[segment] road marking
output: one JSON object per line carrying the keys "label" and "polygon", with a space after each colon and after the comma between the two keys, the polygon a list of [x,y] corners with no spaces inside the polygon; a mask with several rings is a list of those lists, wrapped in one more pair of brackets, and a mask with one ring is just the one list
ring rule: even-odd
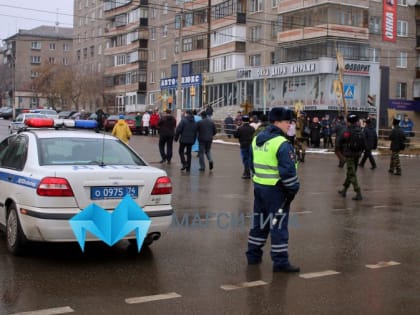
{"label": "road marking", "polygon": [[350,208],[334,208],[336,209],[332,209],[331,211],[336,211],[334,212],[343,211],[353,210]]}
{"label": "road marking", "polygon": [[289,213],[293,215],[294,214],[310,214],[313,212],[311,211],[294,211]]}
{"label": "road marking", "polygon": [[125,302],[128,304],[136,304],[154,301],[170,299],[177,298],[183,297],[182,296],[174,292],[170,292],[170,293],[161,294],[146,296],[129,298],[125,299]]}
{"label": "road marking", "polygon": [[11,314],[12,315],[52,315],[70,313],[75,312],[71,307],[67,306],[63,307],[52,308],[46,309],[33,311],[23,312]]}
{"label": "road marking", "polygon": [[400,264],[399,262],[391,261],[386,262],[382,261],[374,265],[369,264],[365,266],[371,269],[375,269],[387,267],[398,265]]}
{"label": "road marking", "polygon": [[246,288],[254,287],[258,286],[267,285],[268,283],[261,280],[256,281],[246,282],[245,282],[237,284],[238,285],[232,284],[221,285],[221,289],[226,290],[226,291],[239,289]]}
{"label": "road marking", "polygon": [[307,273],[299,275],[301,278],[308,279],[314,278],[327,276],[339,274],[341,272],[339,272],[332,270],[327,270],[325,271],[315,272],[311,273]]}
{"label": "road marking", "polygon": [[373,206],[374,209],[381,208],[386,208],[390,206],[388,205],[379,205],[377,206]]}

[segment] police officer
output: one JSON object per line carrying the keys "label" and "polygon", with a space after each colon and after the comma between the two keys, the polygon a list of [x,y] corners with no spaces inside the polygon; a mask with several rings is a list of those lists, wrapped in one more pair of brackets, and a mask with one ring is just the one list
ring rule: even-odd
{"label": "police officer", "polygon": [[[273,263],[273,272],[299,272],[300,268],[289,263],[288,250],[288,224],[290,204],[299,189],[299,182],[296,170],[296,158],[293,147],[288,141],[286,137],[293,115],[292,111],[277,106],[269,112],[269,118],[270,124],[253,139],[251,150],[251,167],[253,172],[254,192],[254,211],[251,229],[248,238],[248,249],[246,253],[248,264],[252,265],[261,263],[263,253],[262,249],[270,233],[271,235],[271,256]],[[282,207],[283,212],[276,225],[272,224],[273,218]]]}
{"label": "police officer", "polygon": [[338,135],[337,144],[338,148],[343,154],[345,158],[345,163],[347,166],[346,178],[343,184],[343,189],[338,191],[341,196],[345,197],[347,190],[352,183],[356,195],[351,199],[356,200],[363,200],[360,187],[358,183],[357,174],[357,168],[359,159],[364,149],[363,145],[355,149],[350,145],[351,139],[354,135],[358,133],[362,134],[361,128],[358,124],[359,118],[356,114],[349,114],[347,118],[348,126],[342,133]]}

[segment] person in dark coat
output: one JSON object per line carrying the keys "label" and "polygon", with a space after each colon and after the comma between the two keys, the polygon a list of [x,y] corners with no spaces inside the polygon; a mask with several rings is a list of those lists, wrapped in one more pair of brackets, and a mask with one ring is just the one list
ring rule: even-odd
{"label": "person in dark coat", "polygon": [[181,121],[177,127],[175,132],[175,136],[174,140],[180,142],[179,147],[179,154],[182,166],[180,170],[185,170],[189,173],[191,166],[191,156],[192,146],[196,140],[197,132],[197,123],[195,122],[193,113],[191,111],[187,111],[185,116],[183,117]]}
{"label": "person in dark coat", "polygon": [[363,130],[363,134],[365,141],[366,146],[364,151],[363,156],[359,163],[360,168],[361,167],[365,167],[363,166],[368,158],[371,165],[371,169],[375,169],[377,167],[376,162],[372,154],[372,150],[376,150],[378,142],[378,137],[376,132],[376,128],[377,127],[372,124],[372,120],[368,118],[365,122],[365,127]]}
{"label": "person in dark coat", "polygon": [[364,149],[357,148],[357,149],[351,147],[351,141],[353,136],[358,133],[362,133],[360,126],[358,124],[359,119],[357,115],[353,114],[349,114],[347,118],[348,127],[341,133],[342,134],[338,137],[337,144],[339,147],[345,158],[345,163],[347,164],[347,168],[346,177],[342,189],[337,192],[342,196],[346,198],[346,193],[351,184],[356,194],[352,199],[355,200],[361,200],[363,199],[357,177],[357,171],[358,161],[362,152]]}
{"label": "person in dark coat", "polygon": [[214,162],[212,158],[211,152],[211,148],[213,137],[217,132],[216,127],[213,121],[208,117],[206,112],[204,110],[201,114],[202,119],[197,122],[197,134],[199,145],[199,164],[200,166],[199,171],[205,171],[204,155],[206,155],[209,162],[209,169],[212,170],[214,166]]}
{"label": "person in dark coat", "polygon": [[96,122],[97,120],[96,132],[98,133],[99,131],[104,129],[104,125],[105,115],[104,111],[102,109],[98,109],[96,112]]}
{"label": "person in dark coat", "polygon": [[337,157],[339,161],[338,167],[342,168],[345,164],[345,158],[341,149],[338,144],[338,140],[341,136],[346,127],[346,124],[344,120],[344,116],[340,115],[337,118],[333,128],[333,134],[335,134],[335,143],[334,148],[335,148],[334,152]]}
{"label": "person in dark coat", "polygon": [[[158,124],[159,130],[159,149],[161,157],[160,163],[164,163],[166,160],[169,165],[173,154],[173,143],[175,131],[176,124],[176,120],[172,114],[170,109],[167,109],[164,115]],[[165,145],[166,147],[166,153],[165,150]]]}
{"label": "person in dark coat", "polygon": [[310,125],[310,133],[311,145],[316,148],[319,148],[320,146],[321,132],[322,127],[317,117],[314,117],[312,122]]}
{"label": "person in dark coat", "polygon": [[400,151],[405,149],[405,145],[406,139],[404,132],[399,125],[401,120],[394,118],[393,121],[393,126],[389,138],[391,141],[390,147],[391,151],[391,157],[390,162],[389,173],[401,176],[401,165],[399,155]]}
{"label": "person in dark coat", "polygon": [[246,116],[242,116],[243,123],[235,132],[233,136],[239,140],[241,157],[244,168],[244,171],[242,175],[242,179],[251,179],[250,166],[250,149],[255,130],[249,123],[249,116],[244,115]]}
{"label": "person in dark coat", "polygon": [[230,114],[225,118],[224,123],[224,128],[225,132],[229,139],[233,135],[236,129],[235,126],[234,121],[231,115]]}

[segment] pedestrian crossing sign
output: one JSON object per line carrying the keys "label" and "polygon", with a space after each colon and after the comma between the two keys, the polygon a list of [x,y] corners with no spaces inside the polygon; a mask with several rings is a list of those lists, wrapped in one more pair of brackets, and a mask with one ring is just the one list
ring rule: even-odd
{"label": "pedestrian crossing sign", "polygon": [[346,85],[345,83],[344,88],[344,98],[347,99],[354,99],[354,95],[355,89],[354,85]]}

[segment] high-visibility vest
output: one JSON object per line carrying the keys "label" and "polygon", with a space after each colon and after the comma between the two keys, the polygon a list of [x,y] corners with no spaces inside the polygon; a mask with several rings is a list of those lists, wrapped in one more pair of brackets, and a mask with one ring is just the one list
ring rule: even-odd
{"label": "high-visibility vest", "polygon": [[267,141],[261,146],[256,145],[256,138],[255,136],[252,143],[253,161],[254,170],[253,181],[256,183],[264,185],[274,186],[281,178],[279,173],[278,166],[277,154],[279,147],[288,140],[282,136],[277,136]]}

